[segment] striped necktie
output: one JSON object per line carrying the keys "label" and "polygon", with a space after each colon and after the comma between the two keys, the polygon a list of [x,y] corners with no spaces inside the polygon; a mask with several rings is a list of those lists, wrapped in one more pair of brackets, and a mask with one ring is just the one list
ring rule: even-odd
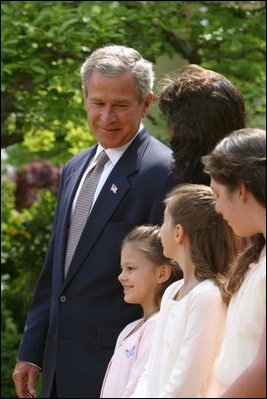
{"label": "striped necktie", "polygon": [[72,258],[78,243],[86,222],[93,203],[95,192],[106,162],[109,160],[109,159],[105,151],[102,151],[98,156],[96,164],[87,174],[84,181],[77,199],[76,205],[72,215],[70,224],[69,229],[67,246],[65,260],[65,266],[64,271],[65,277],[69,269]]}

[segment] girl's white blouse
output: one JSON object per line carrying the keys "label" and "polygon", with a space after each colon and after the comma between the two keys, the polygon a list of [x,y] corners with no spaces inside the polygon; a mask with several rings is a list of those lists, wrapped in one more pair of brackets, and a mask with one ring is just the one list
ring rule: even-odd
{"label": "girl's white blouse", "polygon": [[227,314],[226,328],[221,350],[216,369],[216,383],[218,391],[211,392],[211,398],[214,394],[219,395],[226,390],[233,381],[251,364],[255,357],[259,347],[266,316],[266,245],[262,251],[258,262],[251,264],[244,280],[241,286],[235,295],[231,299]]}
{"label": "girl's white blouse", "polygon": [[219,350],[223,334],[227,308],[222,299],[219,289],[212,280],[207,279],[201,282],[184,297],[178,301],[173,299],[183,283],[182,279],[168,287],[163,296],[159,318],[148,363],[144,372],[138,382],[137,388],[131,397],[151,398],[194,398],[205,397],[206,390],[213,365]]}

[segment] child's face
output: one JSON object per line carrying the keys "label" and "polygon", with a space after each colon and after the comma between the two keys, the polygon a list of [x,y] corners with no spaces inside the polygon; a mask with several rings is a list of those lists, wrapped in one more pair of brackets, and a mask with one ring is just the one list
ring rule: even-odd
{"label": "child's face", "polygon": [[150,307],[153,303],[156,291],[158,285],[157,281],[160,267],[153,264],[134,243],[128,243],[123,246],[121,253],[121,273],[118,278],[124,289],[124,300],[128,303],[139,304],[143,307]]}
{"label": "child's face", "polygon": [[175,254],[177,249],[177,245],[175,243],[175,228],[173,224],[172,218],[169,212],[168,205],[167,205],[165,209],[164,216],[164,220],[160,230],[160,236],[163,248],[163,250],[164,256],[170,258],[175,259]]}

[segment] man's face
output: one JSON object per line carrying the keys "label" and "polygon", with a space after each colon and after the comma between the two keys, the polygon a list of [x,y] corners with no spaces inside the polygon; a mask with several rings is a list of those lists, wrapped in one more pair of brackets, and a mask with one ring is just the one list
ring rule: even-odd
{"label": "man's face", "polygon": [[94,71],[89,80],[87,87],[87,98],[85,101],[85,105],[89,127],[91,131],[101,145],[105,148],[114,148],[122,146],[130,141],[137,132],[142,118],[146,116],[153,98],[153,94],[149,94],[144,101],[140,102],[138,96],[135,77],[131,73],[126,73],[119,76],[114,76],[110,77],[105,75],[98,71]]}

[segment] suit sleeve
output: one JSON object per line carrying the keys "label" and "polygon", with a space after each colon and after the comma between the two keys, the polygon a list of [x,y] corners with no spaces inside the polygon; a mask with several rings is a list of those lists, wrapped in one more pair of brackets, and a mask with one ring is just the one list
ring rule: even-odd
{"label": "suit sleeve", "polygon": [[[168,192],[173,188],[174,184],[174,178],[173,174],[170,170],[169,172],[166,177],[166,178],[162,184],[159,188],[156,195],[155,196],[154,201],[151,206],[151,210],[149,215],[148,222],[150,224],[162,224],[165,207],[164,201]],[[157,178],[155,175],[155,179]]]}
{"label": "suit sleeve", "polygon": [[57,207],[56,208],[50,240],[46,256],[34,293],[26,321],[22,338],[19,349],[17,359],[27,361],[35,364],[42,368],[42,362],[48,328],[49,323],[50,305],[52,290],[52,273],[53,259],[55,240],[55,231],[58,215],[58,210],[62,189],[63,171],[59,190]]}

